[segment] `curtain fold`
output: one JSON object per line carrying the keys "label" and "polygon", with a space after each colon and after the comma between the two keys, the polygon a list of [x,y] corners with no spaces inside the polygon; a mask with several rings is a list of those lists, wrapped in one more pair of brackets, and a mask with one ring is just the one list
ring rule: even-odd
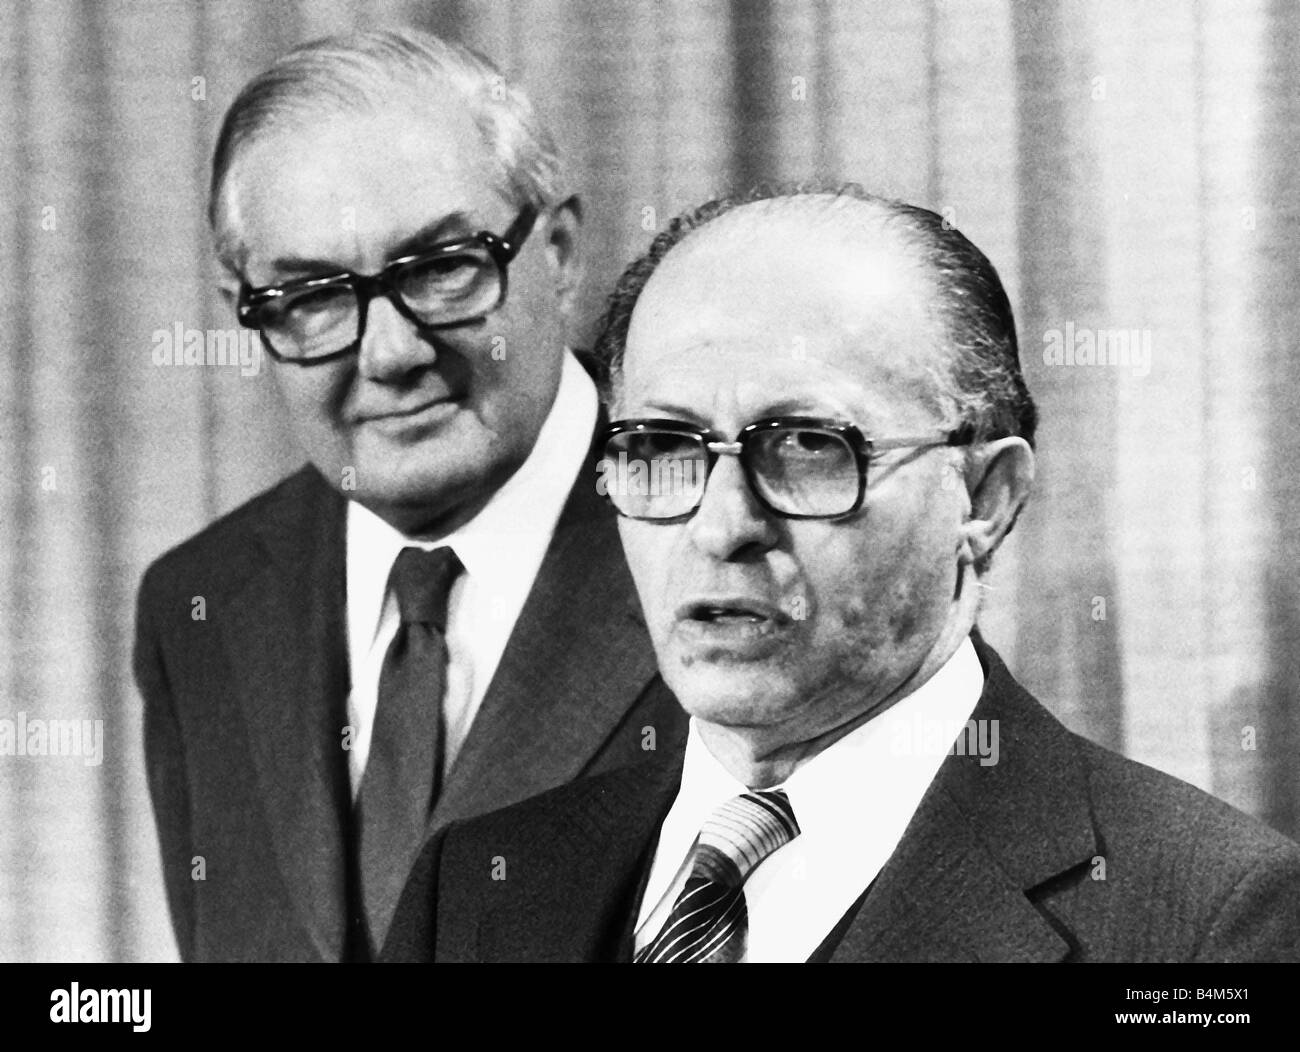
{"label": "curtain fold", "polygon": [[1212,791],[1293,836],[1300,834],[1300,593],[1293,568],[1300,562],[1300,424],[1297,420],[1300,241],[1300,8],[1284,0],[915,3],[910,0],[636,0],[185,2],[178,0],[2,0],[0,50],[0,329],[0,461],[9,497],[0,524],[0,719],[102,721],[103,760],[0,755],[0,960],[135,960],[173,957],[142,760],[139,699],[129,676],[134,593],[147,562],[301,463],[265,367],[162,363],[163,345],[238,338],[238,325],[216,294],[205,217],[208,160],[222,114],[242,85],[284,49],[321,34],[388,22],[414,24],[478,47],[524,84],[559,136],[586,217],[586,283],[571,340],[584,346],[620,269],[681,209],[760,180],[840,178],[938,210],[989,254],[1016,305],[1025,375],[1041,409],[1039,486],[993,569],[982,627],[1029,688],[1074,730]]}

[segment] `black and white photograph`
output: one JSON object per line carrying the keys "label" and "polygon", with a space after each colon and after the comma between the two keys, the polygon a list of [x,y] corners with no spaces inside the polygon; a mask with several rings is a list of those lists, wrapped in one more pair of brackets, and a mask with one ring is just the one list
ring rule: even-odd
{"label": "black and white photograph", "polygon": [[[1261,986],[1296,973],[1240,966],[1300,961],[1300,4],[1277,0],[0,0],[0,471],[0,963],[121,969],[43,969],[23,1011],[50,1022],[152,1029],[146,974],[199,985],[190,963],[875,963],[866,980],[890,992],[903,964],[1213,965],[1213,971],[1118,971],[1094,1015],[1109,1031],[1162,1023],[1250,1029],[1269,1015]],[[674,983],[660,971],[605,979],[623,990]]]}

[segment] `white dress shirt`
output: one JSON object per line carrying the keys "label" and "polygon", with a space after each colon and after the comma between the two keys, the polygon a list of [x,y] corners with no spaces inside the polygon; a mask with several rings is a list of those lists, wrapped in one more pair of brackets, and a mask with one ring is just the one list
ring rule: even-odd
{"label": "white dress shirt", "polygon": [[[760,862],[743,885],[749,920],[746,963],[806,961],[875,878],[894,851],[949,750],[974,709],[983,688],[983,671],[969,638],[930,680],[799,767],[783,784],[802,833]],[[636,947],[638,951],[659,933],[688,878],[698,832],[716,807],[749,789],[730,775],[710,752],[691,719],[679,792],[662,826],[637,923]]]}
{"label": "white dress shirt", "polygon": [[464,568],[450,591],[447,628],[448,666],[443,708],[445,721],[444,770],[450,770],[484,697],[546,553],[564,505],[587,456],[597,418],[598,400],[594,384],[571,352],[566,352],[556,398],[528,458],[471,521],[436,541],[410,539],[354,500],[347,507],[347,617],[352,688],[348,700],[348,720],[353,730],[349,755],[349,773],[354,800],[360,786],[371,739],[383,659],[400,623],[395,597],[386,593],[387,578],[402,547],[452,547]]}

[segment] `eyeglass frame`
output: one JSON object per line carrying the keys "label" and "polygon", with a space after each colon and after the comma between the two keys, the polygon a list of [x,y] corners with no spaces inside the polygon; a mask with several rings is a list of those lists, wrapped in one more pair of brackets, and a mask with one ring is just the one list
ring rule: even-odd
{"label": "eyeglass frame", "polygon": [[[769,513],[784,519],[830,521],[849,517],[857,513],[865,500],[868,468],[874,454],[881,451],[965,446],[973,443],[975,428],[968,423],[950,431],[937,430],[930,435],[883,439],[866,436],[856,425],[836,419],[805,416],[776,416],[761,419],[743,427],[730,442],[712,429],[699,427],[677,420],[654,418],[628,418],[612,422],[602,434],[601,448],[604,452],[615,437],[630,432],[656,430],[697,438],[703,441],[706,454],[704,481],[695,504],[686,512],[663,518],[633,516],[624,512],[614,503],[612,493],[607,490],[605,496],[620,516],[636,521],[670,524],[688,520],[696,514],[702,505],[709,481],[720,455],[738,456],[752,497]],[[844,438],[856,457],[858,484],[855,501],[848,510],[827,515],[790,513],[777,509],[764,497],[755,483],[751,464],[744,452],[752,436],[781,428],[799,428],[829,432]]]}
{"label": "eyeglass frame", "polygon": [[[370,301],[381,293],[401,315],[422,331],[440,331],[471,325],[501,307],[507,298],[509,264],[515,259],[533,230],[541,211],[530,203],[525,205],[507,230],[501,236],[485,230],[468,236],[434,245],[423,251],[393,259],[375,274],[367,275],[345,270],[331,275],[299,279],[272,285],[254,287],[245,282],[241,285],[236,311],[240,325],[258,331],[268,352],[277,361],[304,367],[330,362],[357,352],[364,338]],[[405,302],[395,284],[395,273],[411,264],[461,252],[471,247],[482,247],[489,253],[499,273],[500,289],[496,302],[482,312],[454,322],[424,323]],[[330,285],[348,285],[357,303],[357,338],[340,350],[317,356],[290,357],[276,350],[261,325],[256,323],[255,314],[262,306],[281,296]]]}

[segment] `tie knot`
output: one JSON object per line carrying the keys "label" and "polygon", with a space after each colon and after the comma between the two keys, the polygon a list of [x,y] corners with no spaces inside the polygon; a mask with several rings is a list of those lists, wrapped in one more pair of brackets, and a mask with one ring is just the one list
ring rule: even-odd
{"label": "tie knot", "polygon": [[770,854],[799,835],[800,830],[789,800],[783,789],[749,792],[728,801],[718,808],[705,823],[700,834],[692,874],[730,887],[739,887],[754,868]]}
{"label": "tie knot", "polygon": [[456,576],[462,567],[452,548],[444,546],[428,551],[415,547],[404,547],[398,555],[390,574],[388,586],[395,596],[402,622],[431,624],[445,634],[449,592]]}

